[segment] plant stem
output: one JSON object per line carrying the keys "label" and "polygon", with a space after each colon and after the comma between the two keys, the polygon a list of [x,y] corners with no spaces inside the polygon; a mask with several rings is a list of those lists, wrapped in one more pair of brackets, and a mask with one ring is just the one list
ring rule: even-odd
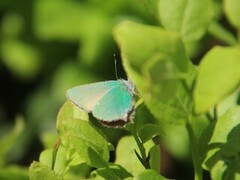
{"label": "plant stem", "polygon": [[194,168],[194,180],[202,180],[202,172],[203,174],[200,161],[199,154],[197,146],[195,139],[195,136],[194,131],[192,125],[192,115],[190,115],[186,123],[186,126],[188,134],[190,140],[190,144],[192,152],[192,156]]}

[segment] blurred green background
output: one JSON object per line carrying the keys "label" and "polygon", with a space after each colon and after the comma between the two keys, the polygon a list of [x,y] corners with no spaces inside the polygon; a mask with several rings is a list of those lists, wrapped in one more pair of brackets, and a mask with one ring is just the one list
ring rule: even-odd
{"label": "blurred green background", "polygon": [[[114,55],[116,53],[118,77],[127,79],[121,64],[120,53],[116,43],[113,39],[112,30],[114,26],[125,20],[130,20],[144,24],[159,25],[157,0],[64,0],[0,0],[0,80],[1,84],[0,93],[0,179],[16,179],[13,174],[19,179],[19,173],[26,177],[28,167],[33,160],[38,160],[40,152],[49,144],[53,145],[57,136],[56,127],[56,120],[58,111],[66,100],[66,90],[77,85],[112,79],[116,79],[114,65]],[[173,143],[169,143],[169,149],[175,150],[175,157],[180,159],[173,159],[168,151],[162,147],[163,161],[163,172],[172,174],[176,177],[184,179],[182,175],[193,177],[193,171],[190,157],[190,153],[185,127],[176,126],[169,128],[173,133],[167,135],[166,140]],[[217,36],[216,26],[213,26],[205,37],[195,43],[190,42],[186,48],[191,59],[197,64],[205,52],[216,44],[224,44],[224,40],[230,44],[232,43],[232,36],[221,36]],[[222,0],[215,0],[215,19],[233,32],[223,15],[220,5]],[[114,130],[102,127],[113,145],[118,136],[125,132],[121,130]],[[149,122],[154,120],[144,105],[136,114]],[[215,40],[215,36],[221,40]]]}
{"label": "blurred green background", "polygon": [[120,77],[126,78],[120,61],[120,57],[118,48],[112,37],[112,30],[113,26],[126,19],[149,24],[156,24],[157,21],[153,14],[143,1],[137,0],[116,0],[114,1],[108,0],[103,1],[97,0],[2,0],[0,2],[0,80],[1,84],[0,93],[0,146],[5,148],[0,148],[0,167],[6,167],[12,164],[19,164],[27,167],[33,160],[37,160],[43,148],[41,141],[46,133],[56,134],[55,122],[59,109],[66,100],[65,93],[67,89],[77,85],[99,81],[115,79],[114,60],[113,54],[115,53],[118,61],[117,68]]}

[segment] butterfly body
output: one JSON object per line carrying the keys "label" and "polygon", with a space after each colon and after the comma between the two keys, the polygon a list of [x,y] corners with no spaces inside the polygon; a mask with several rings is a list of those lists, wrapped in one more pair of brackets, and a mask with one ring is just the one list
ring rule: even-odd
{"label": "butterfly body", "polygon": [[67,97],[73,104],[82,109],[90,113],[91,112],[95,118],[97,118],[103,125],[114,127],[123,126],[127,123],[131,121],[134,108],[134,101],[133,97],[134,91],[134,87],[131,82],[121,79],[119,80],[113,80],[100,82],[84,85],[78,86],[68,90],[67,93]]}

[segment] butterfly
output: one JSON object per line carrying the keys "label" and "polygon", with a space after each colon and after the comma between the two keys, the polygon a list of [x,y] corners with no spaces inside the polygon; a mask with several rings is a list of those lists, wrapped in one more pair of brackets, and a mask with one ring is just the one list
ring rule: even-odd
{"label": "butterfly", "polygon": [[68,99],[75,105],[80,108],[90,113],[104,125],[110,127],[123,127],[126,123],[132,122],[135,102],[134,101],[133,96],[135,93],[135,88],[131,81],[122,79],[112,80],[100,82],[77,86],[72,88],[68,90],[66,94]]}

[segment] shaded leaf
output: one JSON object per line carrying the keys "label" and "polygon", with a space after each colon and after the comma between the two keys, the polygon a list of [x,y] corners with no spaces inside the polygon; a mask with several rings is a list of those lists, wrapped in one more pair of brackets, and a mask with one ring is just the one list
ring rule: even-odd
{"label": "shaded leaf", "polygon": [[5,64],[12,72],[14,74],[18,77],[29,80],[29,79],[33,79],[37,75],[39,71],[41,66],[41,62],[40,55],[38,51],[33,45],[21,42],[16,40],[7,39],[3,41],[2,41],[0,49],[2,53],[2,59]]}
{"label": "shaded leaf", "polygon": [[14,128],[9,132],[3,136],[1,137],[0,142],[0,166],[6,163],[8,155],[11,149],[17,141],[22,133],[24,129],[24,122],[21,116],[16,119],[16,122]]}
{"label": "shaded leaf", "polygon": [[0,179],[3,180],[17,180],[15,179],[22,180],[27,180],[29,179],[28,175],[28,171],[27,168],[25,168],[18,166],[9,166],[7,167],[1,167],[0,172]]}
{"label": "shaded leaf", "polygon": [[216,123],[210,125],[207,132],[204,134],[209,133],[208,138],[205,138],[205,144],[207,144],[206,148],[205,153],[204,167],[211,172],[211,177],[214,179],[218,178],[223,179],[236,179],[236,177],[240,175],[240,163],[239,165],[240,157],[239,158],[240,150],[240,125],[239,121],[240,115],[240,107],[236,107],[231,109],[225,113],[222,117],[220,117]]}
{"label": "shaded leaf", "polygon": [[110,165],[108,168],[100,168],[94,171],[93,171],[91,175],[92,179],[124,179],[130,177],[132,177],[132,175],[125,169],[119,165],[115,164]]}
{"label": "shaded leaf", "polygon": [[144,143],[149,140],[156,136],[161,135],[163,135],[163,133],[159,125],[153,124],[146,124],[142,126],[139,131],[139,136],[141,139],[143,143]]}

